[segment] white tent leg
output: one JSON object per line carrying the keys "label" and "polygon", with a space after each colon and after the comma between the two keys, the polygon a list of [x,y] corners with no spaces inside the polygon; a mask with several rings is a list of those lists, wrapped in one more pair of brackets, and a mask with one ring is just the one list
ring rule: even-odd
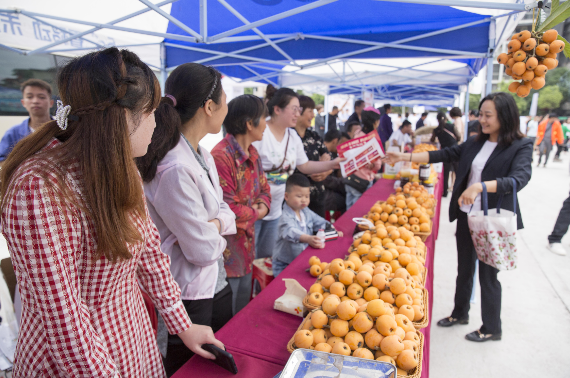
{"label": "white tent leg", "polygon": [[495,35],[496,23],[493,19],[490,24],[489,33],[489,53],[488,51],[489,56],[487,60],[487,72],[486,85],[485,96],[489,95],[492,91],[493,66],[493,60],[494,62],[493,56],[495,45]]}
{"label": "white tent leg", "polygon": [[164,42],[160,44],[160,58],[161,64],[160,73],[160,81],[161,93],[163,97],[165,94],[165,83],[167,78],[166,63],[166,54]]}
{"label": "white tent leg", "polygon": [[329,111],[328,109],[329,107],[329,89],[327,89],[327,90],[324,101],[324,108],[326,113],[325,116],[325,135],[328,131]]}
{"label": "white tent leg", "polygon": [[465,112],[464,131],[464,141],[467,140],[468,136],[468,132],[469,112],[469,98],[470,94],[469,89],[469,81],[466,86],[465,101],[465,109],[464,114]]}

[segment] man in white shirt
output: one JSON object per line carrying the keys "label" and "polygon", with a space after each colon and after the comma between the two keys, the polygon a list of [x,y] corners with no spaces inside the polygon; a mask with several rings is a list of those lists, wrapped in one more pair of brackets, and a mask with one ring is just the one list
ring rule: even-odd
{"label": "man in white shirt", "polygon": [[538,122],[539,118],[540,117],[536,116],[534,118],[530,120],[527,124],[526,132],[526,136],[532,140],[533,144],[536,139],[538,127]]}
{"label": "man in white shirt", "polygon": [[407,145],[411,145],[412,149],[414,145],[413,137],[414,135],[412,128],[411,121],[405,120],[400,128],[393,132],[394,133],[390,136],[389,143],[390,146],[395,146],[404,147]]}

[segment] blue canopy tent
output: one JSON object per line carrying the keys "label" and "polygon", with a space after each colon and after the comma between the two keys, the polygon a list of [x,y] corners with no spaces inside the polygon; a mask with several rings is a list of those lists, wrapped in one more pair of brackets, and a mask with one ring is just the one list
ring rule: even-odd
{"label": "blue canopy tent", "polygon": [[[33,42],[28,49],[18,24],[12,40],[0,38],[0,47],[28,55],[40,53],[83,53],[109,44],[91,36],[101,29],[114,33],[135,33],[152,38],[163,38],[155,55],[160,55],[160,63],[150,65],[162,71],[162,81],[177,65],[187,62],[196,62],[215,66],[226,75],[234,78],[283,85],[306,85],[317,83],[326,85],[328,91],[357,91],[373,85],[375,93],[387,98],[402,91],[422,96],[427,87],[436,87],[436,91],[459,94],[458,86],[467,84],[491,58],[497,41],[502,42],[516,23],[516,18],[538,5],[530,0],[469,1],[464,0],[166,0],[156,4],[148,0],[130,1],[143,7],[125,16],[104,23],[82,20],[90,14],[72,14],[68,7],[54,4],[53,8],[66,10],[53,15],[20,9],[0,9],[0,16],[21,22],[18,17],[33,19]],[[128,24],[134,18],[146,17],[147,12],[168,21],[165,31],[136,29]],[[61,30],[64,36],[40,46],[35,22]],[[387,61],[430,58],[432,62],[453,62],[462,65],[448,70],[426,62],[396,66]],[[90,29],[78,32],[59,27],[57,22],[86,26]],[[500,9],[503,14],[484,15],[477,11],[483,9]],[[120,45],[138,50],[150,43],[126,43]],[[23,7],[32,0],[20,0],[12,6]],[[89,44],[78,49],[72,42],[80,40]],[[357,68],[366,64],[384,68]],[[448,85],[456,89],[439,88]]]}
{"label": "blue canopy tent", "polygon": [[[170,22],[167,31],[170,35],[185,36],[195,35],[195,41],[167,37],[164,41],[163,71],[170,71],[180,64],[191,61],[214,66],[227,75],[238,79],[258,81],[281,85],[297,86],[318,82],[329,85],[329,93],[357,93],[372,85],[377,98],[397,100],[390,94],[397,90],[407,91],[410,101],[427,95],[426,87],[435,87],[431,102],[448,105],[459,92],[459,85],[465,85],[483,68],[492,55],[497,39],[501,39],[507,27],[507,21],[499,34],[495,33],[497,18],[510,17],[535,5],[520,3],[495,3],[443,0],[402,0],[388,1],[366,0],[299,0],[295,1],[265,0],[231,1],[181,0],[173,4],[171,14],[178,22]],[[465,65],[463,70],[428,72],[412,67],[396,67],[388,72],[346,72],[346,63],[352,69],[353,62],[387,58],[432,58],[436,60],[448,60]],[[453,4],[506,9],[514,12],[496,16],[488,16],[454,8]],[[328,69],[329,75],[307,73],[317,67]],[[370,82],[388,74],[396,79],[382,83]],[[343,70],[332,68],[332,63],[343,63]],[[189,12],[190,9],[200,9],[200,12]],[[453,88],[441,87],[447,84]]]}

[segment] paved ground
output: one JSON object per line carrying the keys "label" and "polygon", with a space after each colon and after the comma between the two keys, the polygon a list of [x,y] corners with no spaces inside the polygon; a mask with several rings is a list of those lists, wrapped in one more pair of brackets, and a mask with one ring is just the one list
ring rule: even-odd
{"label": "paved ground", "polygon": [[449,197],[442,202],[442,214],[439,238],[436,245],[433,318],[431,324],[432,328],[430,372],[433,378],[510,377],[570,377],[570,274],[570,235],[564,238],[563,243],[569,254],[565,257],[557,256],[546,250],[547,240],[563,202],[568,197],[570,186],[569,164],[570,155],[563,155],[563,163],[549,163],[547,168],[533,166],[533,176],[527,187],[520,193],[519,197],[525,229],[519,233],[519,269],[499,274],[503,289],[502,312],[503,340],[479,344],[465,340],[464,335],[481,327],[481,317],[479,288],[477,283],[477,303],[471,306],[469,325],[460,325],[449,328],[436,327],[437,320],[450,315],[453,308],[457,262],[455,240],[455,223],[448,223]]}

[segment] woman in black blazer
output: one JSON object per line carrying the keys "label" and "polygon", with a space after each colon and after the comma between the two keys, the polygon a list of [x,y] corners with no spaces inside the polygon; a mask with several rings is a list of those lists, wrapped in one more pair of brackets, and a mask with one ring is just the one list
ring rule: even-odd
{"label": "woman in black blazer", "polygon": [[[439,326],[447,327],[457,324],[467,324],[476,261],[477,257],[470,234],[467,219],[467,213],[473,204],[473,211],[480,210],[480,196],[483,181],[487,187],[489,208],[496,208],[499,195],[505,195],[500,208],[513,211],[513,178],[516,182],[517,192],[525,187],[531,177],[532,143],[519,132],[519,112],[512,96],[505,93],[492,93],[482,100],[479,107],[481,128],[478,135],[470,138],[464,143],[437,151],[410,154],[396,153],[389,153],[385,159],[389,165],[399,161],[411,161],[419,163],[458,162],[457,175],[449,209],[450,221],[457,220],[456,240],[458,253],[458,273],[456,281],[455,306],[451,316],[438,321]],[[479,342],[490,340],[500,340],[502,335],[500,314],[501,304],[501,285],[497,278],[498,269],[483,263],[479,263],[479,276],[481,288],[483,326],[478,330],[466,335],[467,340]],[[516,208],[518,229],[524,228],[518,202]]]}

